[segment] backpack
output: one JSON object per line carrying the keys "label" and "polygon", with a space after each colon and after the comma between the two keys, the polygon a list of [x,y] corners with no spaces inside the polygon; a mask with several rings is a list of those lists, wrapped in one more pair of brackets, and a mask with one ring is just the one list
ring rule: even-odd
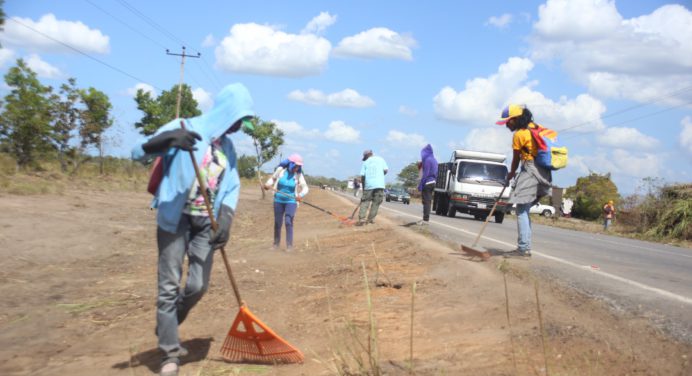
{"label": "backpack", "polygon": [[162,180],[163,176],[163,158],[159,156],[154,161],[151,168],[149,181],[147,186],[147,190],[151,195],[156,195],[159,186]]}
{"label": "backpack", "polygon": [[534,123],[537,127],[533,128],[529,128],[531,134],[537,145],[537,154],[535,158],[535,162],[537,165],[550,170],[556,170],[561,169],[567,166],[568,158],[568,148],[558,143],[557,132],[551,129],[546,128]]}

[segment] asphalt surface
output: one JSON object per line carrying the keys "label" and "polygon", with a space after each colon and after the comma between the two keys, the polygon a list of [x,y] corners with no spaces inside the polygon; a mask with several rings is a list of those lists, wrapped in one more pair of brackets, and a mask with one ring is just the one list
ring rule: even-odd
{"label": "asphalt surface", "polygon": [[[679,340],[692,343],[692,249],[624,238],[602,234],[588,233],[542,225],[533,223],[532,256],[529,260],[517,258],[526,262],[528,268],[588,295],[606,301],[614,310],[638,317],[645,317],[665,333]],[[454,218],[432,214],[428,231],[436,237],[451,244],[472,245],[483,223],[466,214],[459,214]],[[504,257],[506,253],[516,248],[517,224],[513,216],[506,215],[503,224],[497,224],[492,217],[475,248],[485,248],[494,257]],[[414,203],[407,205],[396,202],[383,202],[378,215],[385,215],[404,226],[413,227],[415,222],[422,218],[422,205]],[[355,206],[357,201],[352,195],[343,195],[353,200]]]}

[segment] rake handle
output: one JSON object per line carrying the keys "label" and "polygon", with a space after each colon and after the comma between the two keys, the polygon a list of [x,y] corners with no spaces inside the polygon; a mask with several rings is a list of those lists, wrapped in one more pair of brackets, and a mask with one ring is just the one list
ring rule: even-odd
{"label": "rake handle", "polygon": [[[213,231],[217,231],[218,227],[218,224],[213,214],[213,210],[207,192],[207,187],[202,176],[193,151],[191,149],[189,152],[196,176],[205,204],[209,217]],[[224,247],[221,247],[220,249],[226,270],[230,280],[236,298],[239,306],[244,306],[245,304],[240,295],[236,280],[235,279]],[[181,121],[181,128],[186,129],[183,119]]]}
{"label": "rake handle", "polygon": [[481,228],[473,243],[472,247],[476,247],[477,243],[481,236],[484,231],[484,230],[488,223],[490,218],[494,213],[496,209],[497,205],[509,183],[510,182],[506,182],[497,199],[496,199],[492,208]]}

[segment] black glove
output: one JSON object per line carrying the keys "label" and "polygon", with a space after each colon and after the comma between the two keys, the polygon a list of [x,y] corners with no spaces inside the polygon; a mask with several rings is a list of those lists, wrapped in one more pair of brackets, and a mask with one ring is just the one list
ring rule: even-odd
{"label": "black glove", "polygon": [[227,243],[230,237],[230,229],[234,215],[234,211],[229,207],[223,204],[220,209],[219,216],[217,220],[217,224],[218,226],[217,230],[209,241],[209,244],[211,244],[213,250],[219,249],[224,247]]}
{"label": "black glove", "polygon": [[186,151],[197,150],[193,147],[197,140],[202,140],[201,136],[198,133],[180,128],[174,130],[162,132],[162,133],[152,138],[146,143],[142,147],[145,152],[149,154],[154,153],[161,153],[166,151],[172,147],[176,147]]}

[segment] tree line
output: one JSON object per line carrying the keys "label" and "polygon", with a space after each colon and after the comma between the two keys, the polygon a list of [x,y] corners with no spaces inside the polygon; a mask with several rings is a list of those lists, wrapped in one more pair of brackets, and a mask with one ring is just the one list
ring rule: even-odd
{"label": "tree line", "polygon": [[[103,173],[105,133],[114,123],[110,98],[103,92],[93,87],[79,89],[76,78],[70,78],[58,88],[42,84],[35,73],[23,59],[18,59],[15,66],[9,69],[3,78],[10,92],[0,102],[0,151],[13,157],[19,169],[25,170],[40,169],[40,160],[57,159],[64,173],[74,174],[84,162],[92,159],[90,152],[96,152],[99,157],[99,171]],[[137,107],[143,114],[140,120],[132,125],[143,135],[148,136],[153,134],[162,126],[175,118],[178,88],[175,84],[170,90],[164,90],[158,97],[139,88],[134,98]],[[273,123],[254,117],[255,131],[245,132],[253,139],[256,155],[240,157],[255,173],[277,154],[283,142],[283,132]],[[180,118],[199,116],[201,112],[189,86],[182,84],[181,93]]]}

